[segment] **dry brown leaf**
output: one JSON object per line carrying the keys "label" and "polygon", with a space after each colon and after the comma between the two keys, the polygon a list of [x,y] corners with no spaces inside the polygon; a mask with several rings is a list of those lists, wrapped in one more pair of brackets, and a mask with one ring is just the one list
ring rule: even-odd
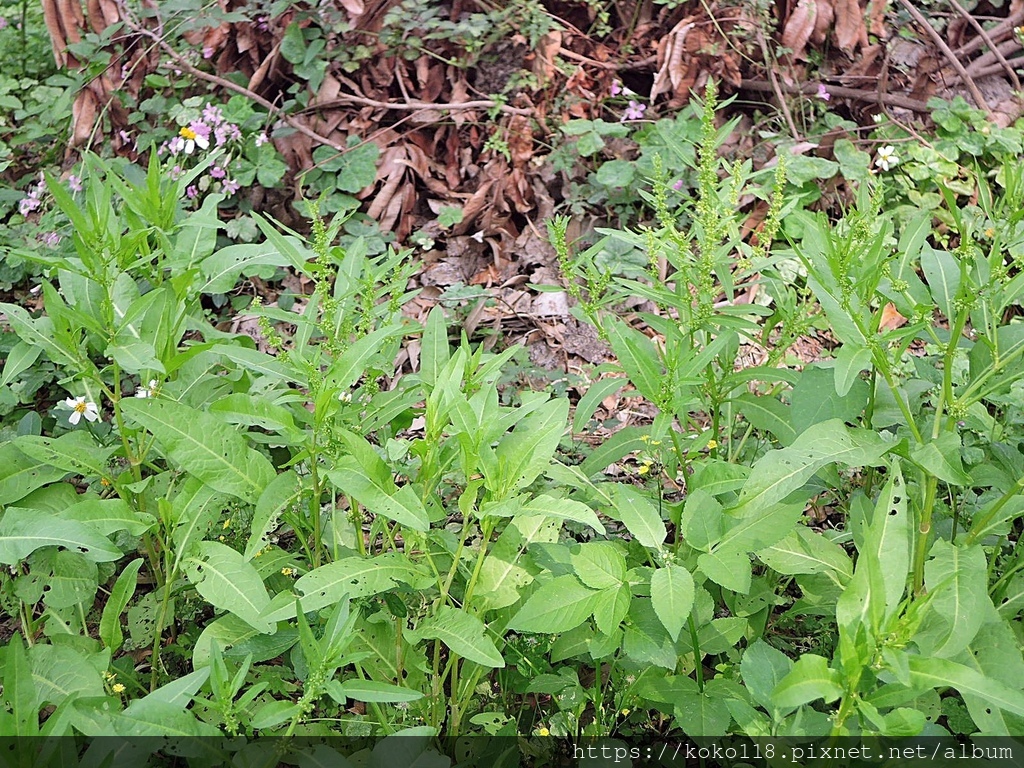
{"label": "dry brown leaf", "polygon": [[539,40],[531,66],[532,71],[537,78],[541,87],[545,86],[554,76],[557,71],[556,59],[562,43],[562,33],[557,29],[542,36]]}
{"label": "dry brown leaf", "polygon": [[799,0],[784,27],[781,39],[782,46],[791,50],[793,59],[804,58],[804,49],[814,30],[817,11],[817,5],[816,0]]}
{"label": "dry brown leaf", "polygon": [[365,5],[362,0],[339,0],[340,4],[349,13],[349,23],[353,22],[365,13]]}
{"label": "dry brown leaf", "polygon": [[858,0],[835,0],[835,35],[837,44],[839,48],[850,55],[858,45],[863,46],[867,45],[867,30],[863,12],[860,7]]}
{"label": "dry brown leaf", "polygon": [[689,16],[680,21],[659,44],[658,53],[659,69],[654,81],[650,96],[652,103],[660,93],[668,93],[679,94],[684,81],[689,79],[688,66],[684,65],[683,61],[686,50],[686,38],[694,27],[695,17]]}
{"label": "dry brown leaf", "polygon": [[908,322],[907,318],[901,315],[891,302],[885,305],[882,310],[882,315],[879,327],[881,331],[889,331],[903,326]]}
{"label": "dry brown leaf", "polygon": [[816,12],[813,30],[809,40],[812,45],[818,46],[824,43],[834,20],[834,12],[831,0],[816,0]]}

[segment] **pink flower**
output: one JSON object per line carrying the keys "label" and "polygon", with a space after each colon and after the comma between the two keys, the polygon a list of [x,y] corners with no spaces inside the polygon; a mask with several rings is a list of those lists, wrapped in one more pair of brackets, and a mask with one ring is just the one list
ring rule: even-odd
{"label": "pink flower", "polygon": [[679,179],[672,184],[672,189],[676,191],[681,191],[683,187],[684,183],[682,179]]}
{"label": "pink flower", "polygon": [[179,165],[175,165],[169,172],[169,177],[173,180],[177,180],[182,175],[183,171],[182,167]]}
{"label": "pink flower", "polygon": [[218,125],[223,122],[224,119],[222,111],[219,107],[208,103],[205,107],[202,113],[203,120],[214,125]]}
{"label": "pink flower", "polygon": [[186,196],[190,199],[195,199],[198,194],[198,190],[196,185],[189,185],[186,189]]}
{"label": "pink flower", "polygon": [[8,26],[8,22],[6,18],[4,17],[0,17],[0,29],[4,29]]}
{"label": "pink flower", "polygon": [[40,237],[40,239],[44,245],[51,248],[56,247],[59,243],[61,239],[60,235],[55,232],[47,232]]}
{"label": "pink flower", "polygon": [[622,122],[642,119],[647,106],[634,100],[630,100],[629,104],[621,119]]}
{"label": "pink flower", "polygon": [[211,59],[215,53],[215,49],[212,47],[204,47],[202,51],[202,55],[204,59]]}
{"label": "pink flower", "polygon": [[226,177],[226,171],[219,166],[213,166],[210,170],[210,176],[215,179],[222,179]]}
{"label": "pink flower", "polygon": [[614,80],[610,88],[610,95],[614,97],[620,95],[623,91],[622,84],[618,80]]}
{"label": "pink flower", "polygon": [[262,132],[256,136],[255,141],[255,145],[257,148],[261,146],[269,141],[269,139],[266,132]]}
{"label": "pink flower", "polygon": [[225,194],[229,195],[233,195],[239,190],[240,186],[235,180],[228,179],[223,182],[222,187]]}
{"label": "pink flower", "polygon": [[73,192],[80,192],[83,190],[83,186],[81,180],[78,176],[71,174],[73,175],[69,175],[67,181],[69,189]]}
{"label": "pink flower", "polygon": [[230,123],[224,123],[217,126],[215,130],[216,141],[218,146],[222,146],[229,141],[238,140],[241,136],[241,131],[237,125]]}
{"label": "pink flower", "polygon": [[209,126],[205,123],[199,120],[195,120],[190,123],[188,127],[198,138],[205,139],[208,143],[211,131]]}
{"label": "pink flower", "polygon": [[818,84],[816,97],[828,102],[831,98],[831,95],[824,84]]}

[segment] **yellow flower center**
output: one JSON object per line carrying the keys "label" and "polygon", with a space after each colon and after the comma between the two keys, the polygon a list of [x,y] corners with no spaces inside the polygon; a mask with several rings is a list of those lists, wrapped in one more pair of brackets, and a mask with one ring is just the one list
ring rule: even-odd
{"label": "yellow flower center", "polygon": [[187,126],[180,129],[180,136],[188,140],[195,140],[197,136],[196,132]]}
{"label": "yellow flower center", "polygon": [[73,410],[80,414],[85,414],[87,410],[87,404],[83,401],[78,401],[75,405]]}

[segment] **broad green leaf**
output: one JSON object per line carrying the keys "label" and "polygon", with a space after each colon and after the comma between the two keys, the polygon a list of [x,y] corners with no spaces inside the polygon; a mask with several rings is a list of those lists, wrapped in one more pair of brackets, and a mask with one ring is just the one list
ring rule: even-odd
{"label": "broad green leaf", "polygon": [[498,476],[494,478],[485,465],[481,467],[485,476],[485,482],[490,490],[499,492],[506,496],[532,483],[552,461],[567,424],[569,401],[563,397],[547,401],[518,423],[514,431],[502,439],[495,452],[497,460]]}
{"label": "broad green leaf", "polygon": [[590,542],[582,544],[570,557],[576,575],[584,585],[593,589],[602,589],[617,586],[626,578],[626,560],[614,545],[608,542]]}
{"label": "broad green leaf", "polygon": [[[966,651],[956,660],[985,675],[999,680],[1012,689],[1024,691],[1024,661],[1022,657],[1020,643],[1011,624],[1001,619],[995,619],[984,624]],[[963,698],[973,720],[980,730],[991,735],[1009,736],[1020,731],[1022,719],[991,707],[983,700],[971,694],[964,694]]]}
{"label": "broad green leaf", "polygon": [[596,596],[596,602],[593,613],[598,630],[610,638],[618,629],[628,612],[632,598],[629,586],[625,583],[600,590]]}
{"label": "broad green leaf", "polygon": [[270,533],[277,528],[281,515],[293,507],[301,498],[304,492],[304,485],[294,470],[287,470],[274,478],[263,491],[256,504],[250,527],[250,535],[244,555],[246,560],[252,559],[257,553],[265,547]]}
{"label": "broad green leaf", "polygon": [[37,708],[47,703],[58,705],[66,699],[77,694],[84,697],[103,696],[104,690],[101,672],[107,669],[109,662],[109,653],[105,651],[94,654],[88,654],[69,646],[38,643],[28,652],[37,694]]}
{"label": "broad green leaf", "polygon": [[248,447],[243,437],[234,429],[217,418],[175,401],[144,399],[126,399],[121,402],[122,410],[132,419],[146,428],[156,437],[168,458],[190,474],[215,490],[236,496],[250,503],[255,503],[264,489],[275,476],[273,465],[264,455]]}
{"label": "broad green leaf", "polygon": [[922,250],[920,259],[922,270],[927,281],[932,298],[947,319],[953,320],[954,303],[960,289],[961,279],[960,267],[954,257],[946,251],[927,247]]}
{"label": "broad green leaf", "polygon": [[106,536],[121,530],[127,531],[134,536],[141,536],[152,528],[156,521],[152,516],[132,510],[125,501],[118,498],[102,499],[98,498],[87,498],[62,510],[59,515],[62,519],[85,523]]}
{"label": "broad green leaf", "polygon": [[911,684],[915,687],[941,689],[954,688],[963,695],[970,694],[1008,712],[1024,717],[1024,692],[1017,688],[1011,688],[999,680],[948,659],[911,656],[909,662]]}
{"label": "broad green leaf", "polygon": [[192,712],[177,705],[158,700],[139,699],[132,702],[121,712],[115,716],[114,723],[116,735],[122,737],[207,737],[221,735],[220,730],[216,727],[199,721]]}
{"label": "broad green leaf", "polygon": [[257,426],[264,430],[277,433],[294,442],[301,442],[303,435],[296,425],[291,412],[285,407],[268,402],[261,398],[249,394],[237,393],[221,398],[209,406],[209,412],[219,415],[227,422],[248,427]]}
{"label": "broad green leaf", "polygon": [[43,598],[47,607],[55,609],[67,608],[82,604],[90,607],[95,597],[98,586],[98,572],[96,563],[88,560],[78,553],[61,550],[46,550],[35,557],[50,555],[52,572],[46,579]]}
{"label": "broad green leaf", "polygon": [[859,347],[851,344],[844,344],[837,352],[835,356],[834,380],[835,392],[841,398],[845,398],[853,386],[859,379],[859,375],[862,371],[870,370],[872,363],[872,353],[870,348],[866,346]]}
{"label": "broad green leaf", "polygon": [[0,387],[5,387],[17,379],[18,375],[32,367],[43,352],[41,347],[20,340],[10,351],[7,355],[0,380]]}
{"label": "broad green leaf", "polygon": [[772,693],[792,668],[793,662],[784,654],[759,638],[747,648],[742,657],[740,665],[740,673],[746,687],[755,702],[770,711],[774,708]]}
{"label": "broad green leaf", "polygon": [[199,265],[202,281],[197,289],[199,293],[210,294],[223,294],[234,288],[241,274],[250,275],[259,273],[269,277],[276,267],[289,266],[290,260],[271,244],[250,244],[246,243],[227,246],[207,257]]}
{"label": "broad green leaf", "polygon": [[38,734],[38,713],[36,689],[21,636],[17,631],[7,643],[3,681],[3,693],[5,701],[11,708],[15,727],[13,736],[34,736]]}
{"label": "broad green leaf", "polygon": [[580,468],[586,477],[592,477],[603,471],[607,467],[633,452],[645,450],[650,446],[643,440],[645,436],[649,437],[649,429],[637,427],[627,427],[614,434],[608,439],[596,447],[583,463]]}
{"label": "broad green leaf", "polygon": [[[424,583],[424,573],[404,555],[397,553],[387,553],[372,558],[348,557],[312,570],[297,581],[295,587],[302,596],[301,603],[304,611],[311,612],[336,603],[346,598],[355,599],[389,591],[401,583],[417,586]],[[295,614],[295,600],[287,593],[283,593],[289,600],[279,605],[276,598],[264,618],[270,621],[278,621],[293,618]]]}
{"label": "broad green leaf", "polygon": [[667,530],[664,522],[649,499],[631,486],[617,483],[610,487],[610,495],[614,505],[614,511],[609,511],[612,516],[624,524],[631,535],[642,545],[653,550],[661,550],[667,537]]}
{"label": "broad green leaf", "polygon": [[209,668],[199,669],[174,679],[139,699],[148,703],[161,702],[184,708],[188,707],[194,697],[199,690],[210,677],[211,672]]}
{"label": "broad green leaf", "polygon": [[348,346],[342,354],[329,368],[325,377],[330,386],[339,392],[349,389],[365,372],[371,359],[380,352],[386,341],[405,332],[404,326],[391,325],[374,330]]}
{"label": "broad green leaf", "polygon": [[435,614],[428,617],[416,627],[415,634],[421,638],[440,640],[452,651],[466,659],[486,667],[501,668],[505,667],[505,662],[491,638],[487,636],[487,628],[481,620],[465,612],[449,606],[440,606]]}
{"label": "broad green leaf", "polygon": [[760,396],[749,393],[744,393],[733,399],[739,406],[739,411],[747,421],[757,429],[768,432],[776,438],[781,445],[786,446],[791,445],[796,438],[797,434],[792,424],[790,406],[782,403],[776,398],[765,395]]}
{"label": "broad green leaf", "polygon": [[727,733],[731,718],[725,698],[714,695],[713,690],[702,692],[682,693],[673,701],[673,713],[679,725],[688,738],[711,737],[719,737]]}
{"label": "broad green leaf", "polygon": [[17,305],[0,302],[0,312],[6,315],[7,322],[18,336],[24,343],[43,349],[53,362],[72,367],[80,365],[79,354],[78,350],[68,351],[54,341],[54,330],[52,321],[46,316],[34,320],[25,309]]}
{"label": "broad green leaf", "polygon": [[719,542],[725,530],[725,521],[722,505],[710,494],[702,488],[690,489],[686,498],[680,518],[680,523],[684,539],[689,546],[700,551],[708,552]]}
{"label": "broad green leaf", "polygon": [[704,553],[699,556],[697,562],[698,568],[701,572],[715,583],[735,592],[746,594],[751,587],[752,567],[749,557],[745,553],[732,550],[723,550],[710,553]]}
{"label": "broad green leaf", "polygon": [[114,654],[118,651],[123,641],[123,632],[121,626],[121,616],[134,594],[137,584],[137,575],[143,563],[143,558],[136,558],[123,569],[117,579],[104,606],[99,625],[98,633],[105,646]]}
{"label": "broad green leaf", "polygon": [[813,654],[804,654],[796,662],[792,668],[778,684],[772,694],[772,701],[777,709],[790,710],[817,699],[822,699],[828,703],[840,697],[843,691],[836,670],[830,668],[826,658]]}
{"label": "broad green leaf", "polygon": [[210,350],[226,358],[248,370],[277,380],[295,383],[302,383],[292,369],[273,356],[251,349],[234,344],[216,344]]}
{"label": "broad green leaf", "polygon": [[959,653],[971,642],[981,626],[991,615],[993,610],[988,593],[988,564],[982,545],[961,546],[953,545],[942,539],[937,539],[932,546],[929,559],[925,565],[925,584],[931,597],[920,628],[914,636],[914,640],[923,653],[932,657],[949,658]]}
{"label": "broad green leaf", "polygon": [[187,559],[187,571],[189,579],[203,597],[217,609],[232,613],[262,632],[269,633],[273,630],[272,624],[261,616],[270,601],[262,580],[253,566],[239,553],[230,547],[215,541],[204,541],[198,547],[199,556]]}
{"label": "broad green leaf", "polygon": [[968,486],[972,484],[972,478],[964,471],[962,463],[962,446],[960,437],[957,433],[945,432],[936,439],[922,445],[916,445],[911,450],[911,459],[928,473],[951,485]]}
{"label": "broad green leaf", "polygon": [[605,529],[592,509],[582,502],[545,495],[540,495],[523,502],[524,495],[501,502],[484,504],[479,511],[479,517],[496,516],[506,517],[519,516],[533,516],[554,517],[587,525],[601,534],[605,534]]}
{"label": "broad green leaf", "polygon": [[770,546],[783,539],[798,522],[803,513],[804,507],[802,503],[787,504],[779,503],[762,510],[760,514],[736,519],[728,516],[724,516],[725,530],[714,547],[714,552],[735,551],[745,553],[759,550]]}
{"label": "broad green leaf", "polygon": [[73,431],[56,438],[25,436],[17,438],[13,443],[22,453],[38,462],[48,464],[54,468],[83,475],[89,477],[103,476],[108,474],[107,460],[116,448],[104,448],[86,431]]}
{"label": "broad green leaf", "polygon": [[531,595],[510,622],[509,628],[523,632],[548,633],[565,632],[583,623],[592,613],[596,604],[596,592],[585,587],[573,575],[564,575],[547,582]]}
{"label": "broad green leaf", "polygon": [[884,580],[886,599],[886,616],[892,616],[898,608],[904,593],[910,562],[913,534],[911,521],[907,506],[907,493],[899,461],[894,459],[889,469],[890,477],[879,495],[870,524],[866,525],[862,553],[869,550],[877,563]]}
{"label": "broad green leaf", "polygon": [[346,705],[349,699],[365,702],[392,703],[409,702],[416,701],[423,698],[424,694],[401,686],[369,680],[350,679],[343,682],[334,679],[328,683],[327,692],[338,704]]}
{"label": "broad green leaf", "polygon": [[481,566],[475,598],[490,611],[514,605],[519,599],[523,588],[533,581],[536,570],[528,567],[528,559],[523,557],[531,544],[541,542],[554,542],[558,540],[560,525],[554,519],[537,516],[523,516],[511,521],[488,551]]}
{"label": "broad green leaf", "polygon": [[302,711],[299,705],[289,700],[273,700],[257,708],[252,717],[251,726],[259,730],[271,728],[290,720]]}
{"label": "broad green leaf", "polygon": [[651,595],[653,607],[659,619],[668,632],[673,641],[678,640],[680,631],[690,615],[694,600],[695,591],[693,577],[687,569],[679,565],[667,565],[655,570],[651,579]]}
{"label": "broad green leaf", "polygon": [[573,418],[573,432],[581,432],[595,412],[600,403],[607,397],[622,389],[627,383],[626,378],[616,377],[597,380],[591,383],[577,405]]}
{"label": "broad green leaf", "polygon": [[429,520],[426,509],[412,486],[405,486],[397,489],[389,476],[387,480],[387,487],[379,485],[356,460],[350,457],[345,457],[326,473],[331,481],[343,492],[351,496],[371,512],[385,517],[417,531],[426,532],[429,528]]}
{"label": "broad green leaf", "polygon": [[840,586],[844,585],[853,574],[853,564],[844,550],[821,535],[802,525],[797,525],[782,539],[769,547],[757,551],[757,557],[767,565],[780,574],[789,575],[828,573],[835,583]]}
{"label": "broad green leaf", "polygon": [[650,338],[629,326],[617,318],[613,318],[607,325],[608,338],[618,360],[638,391],[653,404],[658,405],[662,400],[662,383],[666,378],[656,349]]}
{"label": "broad green leaf", "polygon": [[164,366],[157,357],[155,348],[149,342],[138,341],[130,343],[110,344],[105,351],[106,356],[115,360],[124,372],[131,374],[137,374],[143,371],[153,371],[161,374],[165,373]]}
{"label": "broad green leaf", "polygon": [[55,515],[35,509],[8,507],[0,520],[0,564],[16,565],[34,551],[43,547],[56,546],[81,554],[93,562],[104,562],[118,560],[123,553],[103,535],[94,528],[84,523],[62,519]]}
{"label": "broad green leaf", "polygon": [[63,478],[67,471],[30,457],[19,451],[12,440],[0,446],[0,505],[8,505],[23,498],[35,490]]}
{"label": "broad green leaf", "polygon": [[844,395],[838,394],[836,384],[837,373],[815,364],[804,369],[790,396],[790,415],[795,434],[800,435],[813,425],[834,420],[853,423],[862,412],[868,401],[869,385],[858,378],[849,382],[849,391]]}
{"label": "broad green leaf", "polygon": [[740,494],[738,503],[727,512],[738,517],[756,514],[800,489],[818,470],[832,463],[858,467],[878,464],[891,445],[875,433],[861,429],[850,429],[840,420],[834,419],[813,425],[797,438],[790,447],[769,452],[757,461]]}

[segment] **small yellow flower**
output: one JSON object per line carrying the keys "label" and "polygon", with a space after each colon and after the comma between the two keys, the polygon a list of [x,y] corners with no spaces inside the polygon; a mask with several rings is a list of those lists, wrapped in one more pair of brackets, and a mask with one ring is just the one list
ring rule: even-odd
{"label": "small yellow flower", "polygon": [[993,228],[989,228],[984,231],[984,236],[989,239],[993,238],[995,234],[995,230]]}
{"label": "small yellow flower", "polygon": [[716,440],[713,439],[708,442],[707,446],[709,450],[712,450],[718,447],[718,444]]}
{"label": "small yellow flower", "polygon": [[281,569],[281,573],[286,576],[294,576],[296,573],[296,569],[289,567],[284,567]]}
{"label": "small yellow flower", "polygon": [[111,688],[114,693],[119,694],[123,693],[126,689],[124,685],[120,683],[114,683]]}
{"label": "small yellow flower", "polygon": [[231,525],[231,518],[227,518],[223,524],[222,529],[227,530]]}
{"label": "small yellow flower", "polygon": [[101,478],[100,482],[103,487],[107,487],[111,486],[111,482],[108,478],[104,477],[102,478]]}
{"label": "small yellow flower", "polygon": [[622,709],[620,714],[624,717],[628,716],[629,715],[631,710],[627,708],[623,708],[625,709]]}
{"label": "small yellow flower", "polygon": [[637,470],[639,474],[644,475],[648,474],[650,470],[650,465],[646,464],[642,464]]}
{"label": "small yellow flower", "polygon": [[549,729],[545,727],[538,728],[537,734],[542,737],[546,737],[550,735]]}

